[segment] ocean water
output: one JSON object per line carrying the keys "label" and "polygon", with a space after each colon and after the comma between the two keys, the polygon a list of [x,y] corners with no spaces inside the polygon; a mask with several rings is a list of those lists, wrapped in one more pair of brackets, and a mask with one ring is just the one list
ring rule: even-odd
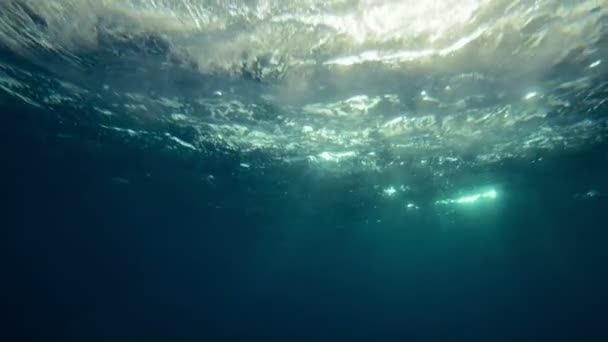
{"label": "ocean water", "polygon": [[608,71],[607,8],[604,1],[503,1],[499,0],[435,1],[348,1],[8,0],[0,2],[0,128],[2,215],[1,335],[8,339],[111,340],[119,339],[220,340],[429,340],[600,339],[607,338],[608,272]]}

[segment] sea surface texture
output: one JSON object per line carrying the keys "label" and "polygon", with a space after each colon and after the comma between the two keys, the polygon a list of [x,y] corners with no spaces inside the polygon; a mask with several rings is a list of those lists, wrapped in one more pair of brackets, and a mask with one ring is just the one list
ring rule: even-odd
{"label": "sea surface texture", "polygon": [[2,336],[43,340],[303,340],[336,341],[447,340],[472,341],[517,340],[605,340],[608,336],[608,5],[606,0],[103,0],[0,0],[0,243]]}

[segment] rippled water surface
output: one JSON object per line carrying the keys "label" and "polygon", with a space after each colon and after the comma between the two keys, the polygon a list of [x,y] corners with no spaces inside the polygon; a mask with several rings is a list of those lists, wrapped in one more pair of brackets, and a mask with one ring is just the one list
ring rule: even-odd
{"label": "rippled water surface", "polygon": [[58,111],[77,111],[70,121],[86,120],[100,129],[124,135],[124,140],[163,140],[168,146],[204,153],[212,146],[245,154],[260,152],[283,162],[306,161],[324,168],[381,170],[394,163],[425,163],[435,173],[515,157],[520,158],[598,143],[606,136],[606,8],[601,1],[502,1],[498,0],[436,1],[158,1],[14,0],[1,3],[0,43],[4,51],[0,66],[0,86],[6,95],[16,97],[35,106]]}
{"label": "rippled water surface", "polygon": [[2,217],[9,222],[3,242],[15,275],[0,283],[2,292],[12,294],[12,325],[31,335],[31,325],[56,335],[284,336],[405,335],[470,332],[478,336],[499,332],[500,336],[575,335],[601,327],[606,300],[606,236],[608,104],[608,7],[605,0],[446,0],[426,1],[404,0],[0,0],[0,131],[3,188],[8,204]]}

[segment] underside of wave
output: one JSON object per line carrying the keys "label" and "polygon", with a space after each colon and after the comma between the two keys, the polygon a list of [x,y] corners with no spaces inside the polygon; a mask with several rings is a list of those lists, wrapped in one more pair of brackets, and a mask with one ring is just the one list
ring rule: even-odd
{"label": "underside of wave", "polygon": [[[51,2],[55,7],[40,5],[40,2],[23,0],[8,0],[0,3],[0,35],[0,47],[3,59],[15,61],[22,65],[36,66],[63,75],[69,74],[71,68],[93,72],[150,73],[168,71],[181,73],[184,83],[197,82],[191,76],[195,74],[221,74],[228,77],[260,82],[277,80],[283,77],[287,69],[287,61],[268,53],[254,54],[242,53],[231,66],[218,69],[203,68],[199,64],[201,58],[195,58],[180,42],[193,39],[188,31],[182,26],[173,25],[165,18],[139,20],[137,11],[126,7],[102,5],[94,1],[69,1]],[[196,38],[204,41],[207,37],[201,33]]]}

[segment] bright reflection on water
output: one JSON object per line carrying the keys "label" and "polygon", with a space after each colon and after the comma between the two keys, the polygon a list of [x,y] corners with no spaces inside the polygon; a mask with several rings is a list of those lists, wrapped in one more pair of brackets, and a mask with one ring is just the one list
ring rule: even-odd
{"label": "bright reflection on water", "polygon": [[479,202],[479,201],[492,200],[496,199],[498,195],[497,191],[492,189],[488,191],[465,196],[453,199],[449,199],[439,200],[434,203],[444,205],[451,204],[471,204]]}
{"label": "bright reflection on water", "polygon": [[[0,2],[0,48],[7,53],[0,55],[0,94],[55,113],[64,128],[87,124],[93,137],[112,135],[126,143],[160,146],[173,152],[203,159],[216,151],[242,156],[239,172],[256,172],[274,164],[305,163],[321,173],[390,173],[411,177],[412,194],[400,187],[397,177],[377,190],[383,196],[405,201],[403,205],[410,209],[425,205],[414,194],[440,193],[467,185],[454,184],[452,176],[509,159],[524,159],[594,144],[608,138],[606,43],[606,0],[561,1],[438,0],[434,1],[396,0],[306,0],[228,1],[181,0],[57,0],[49,1],[13,0]],[[497,199],[495,190],[446,199],[425,199],[431,203],[467,205]],[[433,183],[434,189],[419,187],[420,182]],[[74,111],[77,115],[60,117]]]}

